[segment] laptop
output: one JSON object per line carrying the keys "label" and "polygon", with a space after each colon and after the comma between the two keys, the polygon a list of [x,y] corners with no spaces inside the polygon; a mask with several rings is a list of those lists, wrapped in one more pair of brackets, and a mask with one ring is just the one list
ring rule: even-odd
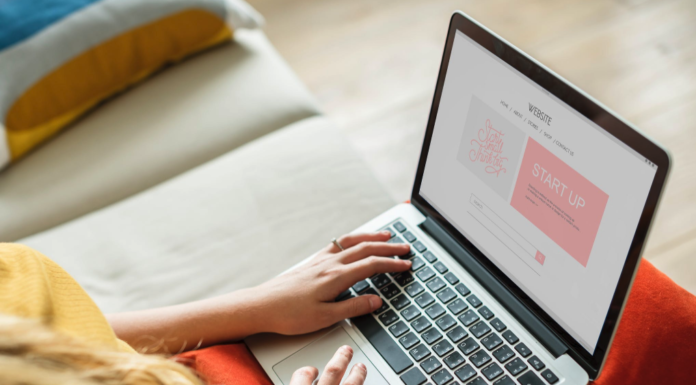
{"label": "laptop", "polygon": [[368,293],[381,295],[385,306],[371,314],[343,321],[327,329],[303,336],[257,335],[245,341],[275,385],[288,384],[293,372],[302,366],[313,365],[321,371],[340,345],[350,345],[355,352],[351,365],[362,361],[368,368],[367,384],[444,385],[448,384],[497,385],[585,384],[600,375],[631,287],[670,166],[669,153],[598,102],[467,15],[457,11],[451,21],[410,202],[398,205],[356,229],[356,233],[390,229],[393,242],[411,244],[411,253],[400,257],[412,259],[412,271],[399,274],[381,274],[359,282],[336,299],[341,300]]}

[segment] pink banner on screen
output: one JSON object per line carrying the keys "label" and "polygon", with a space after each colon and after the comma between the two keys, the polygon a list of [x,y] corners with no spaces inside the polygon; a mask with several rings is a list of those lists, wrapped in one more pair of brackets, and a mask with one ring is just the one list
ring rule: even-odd
{"label": "pink banner on screen", "polygon": [[523,157],[511,202],[512,206],[581,264],[586,267],[608,199],[608,195],[533,139],[529,138]]}

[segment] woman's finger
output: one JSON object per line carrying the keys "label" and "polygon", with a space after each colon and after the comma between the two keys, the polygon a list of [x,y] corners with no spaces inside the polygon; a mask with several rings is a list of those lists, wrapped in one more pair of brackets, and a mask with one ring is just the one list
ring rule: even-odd
{"label": "woman's finger", "polygon": [[351,369],[347,378],[343,385],[363,385],[366,379],[367,374],[367,370],[364,364],[360,363],[356,363]]}
{"label": "woman's finger", "polygon": [[332,317],[331,324],[338,322],[342,320],[359,316],[373,312],[380,308],[382,304],[382,299],[376,295],[362,295],[344,301],[328,304],[328,309],[327,314],[331,314]]}
{"label": "woman's finger", "polygon": [[313,367],[302,367],[294,372],[290,381],[290,385],[311,385],[318,375],[318,370]]}
{"label": "woman's finger", "polygon": [[357,282],[381,273],[402,272],[410,269],[412,263],[408,260],[371,256],[350,264],[343,266],[339,279],[335,281],[341,285],[344,289],[351,286]]}
{"label": "woman's finger", "polygon": [[[390,231],[379,231],[381,232],[370,233],[366,233],[350,234],[344,235],[338,238],[338,242],[343,248],[345,250],[357,245],[363,242],[385,242],[391,238]],[[329,246],[328,251],[331,253],[338,253],[342,251],[335,245],[332,242]]]}
{"label": "woman's finger", "polygon": [[339,257],[343,263],[352,263],[371,256],[379,256],[388,257],[404,255],[410,251],[410,245],[406,244],[393,244],[382,242],[363,242],[341,253]]}
{"label": "woman's finger", "polygon": [[332,358],[327,364],[319,380],[318,385],[339,385],[351,360],[354,352],[350,346],[345,345],[338,349],[334,356]]}

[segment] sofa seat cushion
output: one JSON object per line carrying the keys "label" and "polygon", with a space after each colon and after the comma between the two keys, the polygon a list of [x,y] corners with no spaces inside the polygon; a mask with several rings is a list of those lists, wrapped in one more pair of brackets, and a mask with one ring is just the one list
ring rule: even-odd
{"label": "sofa seat cushion", "polygon": [[210,50],[167,69],[148,81],[111,100],[59,135],[0,174],[0,241],[12,241],[42,231],[123,199],[215,158],[241,145],[291,123],[318,114],[318,108],[313,98],[260,31],[236,31],[234,42]]}
{"label": "sofa seat cushion", "polygon": [[180,303],[212,296],[258,284],[282,272],[327,244],[331,238],[349,232],[395,204],[363,161],[346,142],[345,137],[322,117],[314,117],[288,126],[153,188],[108,207],[47,231],[19,241],[41,252],[58,263],[82,285],[104,312],[135,310]]}

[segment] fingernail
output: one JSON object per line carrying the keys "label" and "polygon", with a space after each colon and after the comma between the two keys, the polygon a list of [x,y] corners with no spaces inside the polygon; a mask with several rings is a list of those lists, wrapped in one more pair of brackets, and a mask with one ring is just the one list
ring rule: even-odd
{"label": "fingernail", "polygon": [[352,349],[349,345],[345,345],[341,347],[341,349],[349,353],[352,353]]}
{"label": "fingernail", "polygon": [[366,366],[362,363],[358,363],[354,365],[356,366],[360,369],[366,371]]}
{"label": "fingernail", "polygon": [[381,231],[380,233],[383,235],[389,235],[392,234],[388,231]]}
{"label": "fingernail", "polygon": [[369,299],[370,308],[373,310],[374,310],[378,309],[381,305],[380,300],[379,298],[375,296],[371,296]]}

